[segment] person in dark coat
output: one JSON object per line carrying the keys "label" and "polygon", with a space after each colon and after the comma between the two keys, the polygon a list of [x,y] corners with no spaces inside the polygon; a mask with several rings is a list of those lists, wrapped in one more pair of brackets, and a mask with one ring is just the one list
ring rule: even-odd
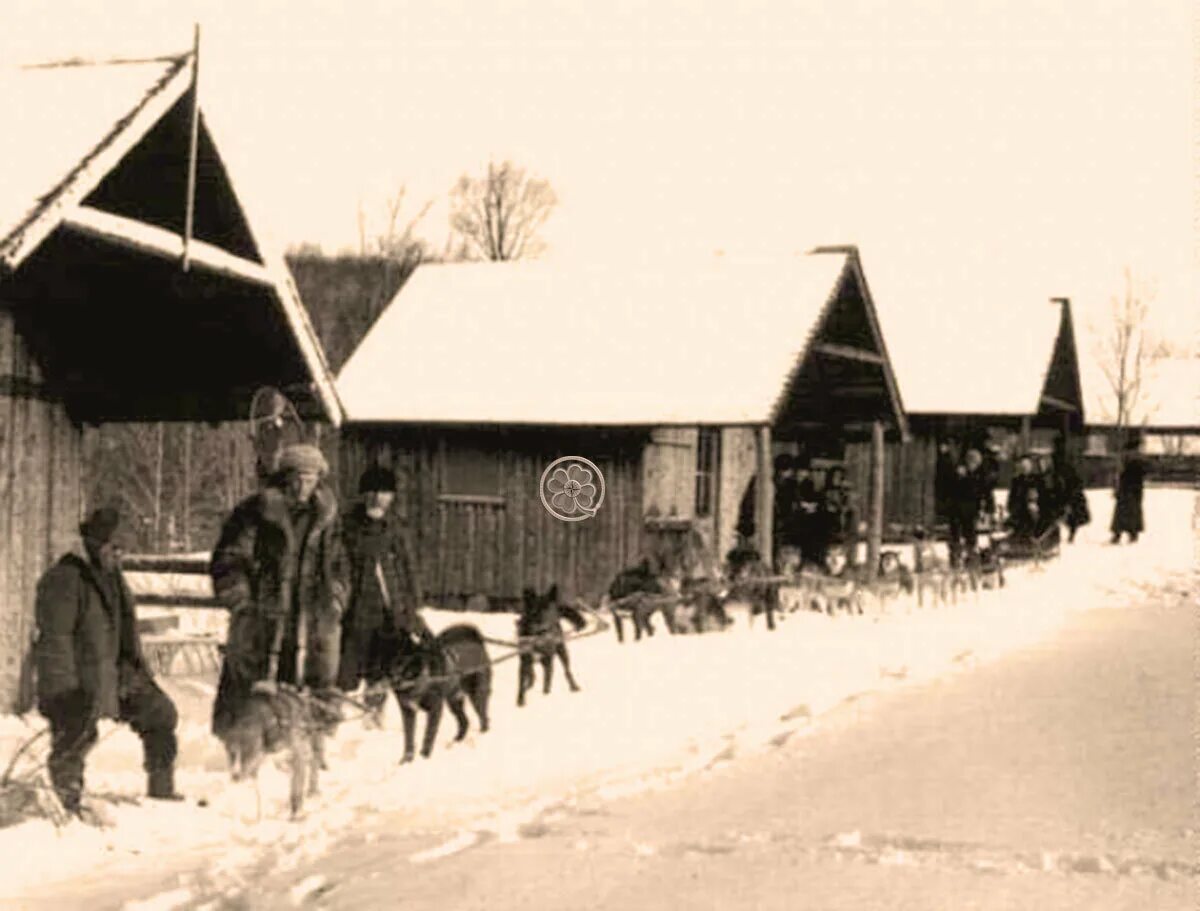
{"label": "person in dark coat", "polygon": [[1084,486],[1080,473],[1071,460],[1067,456],[1065,439],[1061,437],[1056,439],[1053,457],[1054,470],[1063,501],[1063,519],[1068,529],[1068,543],[1073,542],[1079,528],[1089,523],[1091,519]]}
{"label": "person in dark coat", "polygon": [[38,709],[50,723],[51,745],[48,767],[53,787],[68,814],[80,815],[86,755],[98,740],[97,720],[108,717],[129,724],[142,740],[148,797],[178,801],[174,785],[177,712],[172,700],[158,687],[144,659],[137,630],[133,598],[121,574],[115,535],[120,519],[115,509],[96,509],[80,527],[83,553],[66,553],[38,582],[35,609],[37,628],[35,655],[38,679]]}
{"label": "person in dark coat", "polygon": [[[263,490],[240,503],[223,526],[210,566],[215,597],[231,611],[226,649],[213,711],[212,731],[219,737],[236,718],[239,709],[255,686],[270,689],[279,683],[303,686],[328,697],[337,682],[342,617],[349,593],[348,568],[340,530],[336,497],[325,481],[328,467],[320,450],[309,444],[294,444],[283,449],[277,472]],[[304,668],[298,668],[301,620],[304,628]]]}
{"label": "person in dark coat", "polygon": [[795,473],[796,460],[789,454],[781,454],[774,459],[775,474],[773,544],[776,550],[783,547],[797,547],[799,543],[796,537],[797,526],[796,518],[799,507],[799,485]]}
{"label": "person in dark coat", "polygon": [[337,683],[343,691],[352,692],[363,682],[367,687],[365,702],[369,710],[368,719],[378,727],[389,690],[388,675],[406,637],[432,644],[434,636],[418,612],[423,597],[417,560],[407,529],[392,509],[396,487],[395,474],[385,467],[368,468],[360,478],[359,489],[362,499],[348,515],[343,527],[345,549],[349,563],[350,597],[342,628],[342,648]]}
{"label": "person in dark coat", "polygon": [[1110,529],[1112,533],[1112,544],[1119,544],[1123,534],[1128,534],[1131,542],[1136,543],[1140,534],[1144,531],[1143,504],[1143,496],[1146,465],[1137,455],[1139,444],[1138,440],[1131,440],[1126,445],[1126,453],[1123,466],[1120,471],[1115,491],[1115,505]]}
{"label": "person in dark coat", "polygon": [[938,522],[949,522],[955,510],[955,503],[958,472],[952,443],[949,439],[938,442],[934,482],[935,515]]}
{"label": "person in dark coat", "polygon": [[797,461],[797,488],[796,509],[793,515],[794,530],[793,537],[800,553],[801,565],[810,565],[818,563],[821,557],[819,545],[819,513],[821,505],[821,498],[811,474],[810,465],[807,457]]}
{"label": "person in dark coat", "polygon": [[991,489],[991,483],[985,470],[982,455],[978,448],[972,446],[967,449],[962,463],[956,467],[949,519],[949,552],[952,565],[961,566],[974,552],[976,545],[976,529],[980,516],[994,512],[994,496]]}
{"label": "person in dark coat", "polygon": [[1041,477],[1034,472],[1034,464],[1032,455],[1022,455],[1018,462],[1018,471],[1011,483],[1006,505],[1009,525],[1015,535],[1022,538],[1033,538],[1038,532],[1041,522],[1043,494]]}
{"label": "person in dark coat", "polygon": [[821,494],[821,504],[819,513],[820,545],[821,561],[834,543],[846,544],[853,538],[855,531],[854,513],[851,501],[851,489],[846,480],[844,468],[834,465],[827,474],[824,488]]}

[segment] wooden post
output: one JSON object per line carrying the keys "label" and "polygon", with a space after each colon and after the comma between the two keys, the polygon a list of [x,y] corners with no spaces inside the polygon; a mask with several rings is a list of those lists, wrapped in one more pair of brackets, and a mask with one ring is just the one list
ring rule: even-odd
{"label": "wooden post", "polygon": [[773,566],[773,517],[774,493],[773,462],[771,452],[771,431],[769,426],[764,425],[759,428],[756,438],[757,474],[756,493],[756,518],[755,522],[758,549],[763,561]]}
{"label": "wooden post", "polygon": [[878,570],[882,541],[884,510],[885,453],[883,423],[877,420],[872,423],[870,501],[867,557],[868,563],[868,579],[874,581]]}
{"label": "wooden post", "polygon": [[189,246],[192,236],[195,201],[196,177],[198,149],[199,107],[198,100],[199,58],[200,25],[196,23],[194,29],[194,42],[192,56],[191,119],[187,182],[187,194],[185,202],[185,222],[184,226],[182,268],[185,272],[189,270]]}
{"label": "wooden post", "polygon": [[1028,452],[1031,446],[1032,435],[1031,424],[1031,419],[1029,415],[1024,415],[1021,419],[1019,440],[1020,450],[1019,455]]}

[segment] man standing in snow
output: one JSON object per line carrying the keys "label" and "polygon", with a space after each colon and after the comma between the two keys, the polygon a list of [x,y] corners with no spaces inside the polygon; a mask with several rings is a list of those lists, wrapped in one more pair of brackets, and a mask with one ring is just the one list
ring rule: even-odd
{"label": "man standing in snow", "polygon": [[144,659],[139,640],[132,596],[122,576],[114,536],[120,521],[115,509],[97,509],[80,525],[83,552],[65,554],[38,582],[35,612],[38,632],[35,651],[38,680],[38,708],[51,724],[51,751],[48,764],[52,784],[67,813],[80,815],[86,755],[97,741],[99,718],[113,718],[129,724],[142,741],[150,798],[181,800],[174,787],[177,713],[172,700],[156,685]]}
{"label": "man standing in snow", "polygon": [[1141,440],[1132,437],[1125,445],[1126,451],[1116,484],[1114,511],[1110,528],[1112,535],[1111,543],[1119,544],[1123,534],[1128,534],[1131,542],[1136,543],[1140,534],[1144,529],[1143,506],[1143,494],[1146,469],[1145,463],[1137,456]]}
{"label": "man standing in snow", "polygon": [[[219,737],[237,717],[238,710],[256,685],[272,688],[277,682],[308,687],[315,693],[329,695],[337,680],[341,621],[348,594],[348,572],[339,528],[336,496],[324,480],[329,468],[319,448],[309,444],[292,444],[283,449],[277,471],[263,490],[240,503],[223,526],[211,565],[214,594],[231,612],[225,655],[213,712],[213,732]],[[302,652],[304,667],[297,667]]]}
{"label": "man standing in snow", "polygon": [[344,522],[344,541],[350,569],[350,601],[343,623],[338,685],[343,691],[352,692],[364,681],[367,686],[365,701],[370,712],[368,718],[378,727],[389,689],[387,675],[400,648],[402,637],[417,637],[429,644],[434,636],[418,613],[422,598],[418,565],[407,529],[392,509],[397,482],[393,471],[378,466],[365,470],[358,487],[362,498]]}
{"label": "man standing in snow", "polygon": [[949,517],[949,552],[952,565],[960,566],[973,555],[976,545],[976,526],[981,515],[994,513],[994,496],[991,492],[990,483],[984,469],[983,459],[979,448],[973,445],[967,449],[962,463],[956,467]]}

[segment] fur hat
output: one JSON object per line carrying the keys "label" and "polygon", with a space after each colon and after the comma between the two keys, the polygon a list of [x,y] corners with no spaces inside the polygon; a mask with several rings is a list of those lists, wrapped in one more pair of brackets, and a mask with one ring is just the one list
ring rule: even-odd
{"label": "fur hat", "polygon": [[292,471],[322,475],[326,474],[329,468],[328,463],[318,447],[311,444],[292,444],[283,449],[279,459],[278,470],[282,472]]}
{"label": "fur hat", "polygon": [[358,488],[359,493],[378,492],[396,492],[396,477],[392,470],[383,466],[376,465],[369,468],[361,475]]}
{"label": "fur hat", "polygon": [[93,511],[79,527],[80,533],[83,537],[99,544],[108,543],[112,538],[120,522],[119,512],[111,507],[102,507]]}

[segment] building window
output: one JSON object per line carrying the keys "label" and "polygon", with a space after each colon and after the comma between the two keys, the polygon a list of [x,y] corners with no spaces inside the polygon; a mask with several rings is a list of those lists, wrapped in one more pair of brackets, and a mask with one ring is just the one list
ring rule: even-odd
{"label": "building window", "polygon": [[462,447],[448,447],[444,450],[442,494],[460,497],[499,497],[502,492],[500,461],[497,453]]}
{"label": "building window", "polygon": [[695,511],[696,518],[706,518],[712,516],[715,508],[717,471],[719,460],[719,450],[720,432],[719,428],[703,427],[699,429],[696,454]]}

